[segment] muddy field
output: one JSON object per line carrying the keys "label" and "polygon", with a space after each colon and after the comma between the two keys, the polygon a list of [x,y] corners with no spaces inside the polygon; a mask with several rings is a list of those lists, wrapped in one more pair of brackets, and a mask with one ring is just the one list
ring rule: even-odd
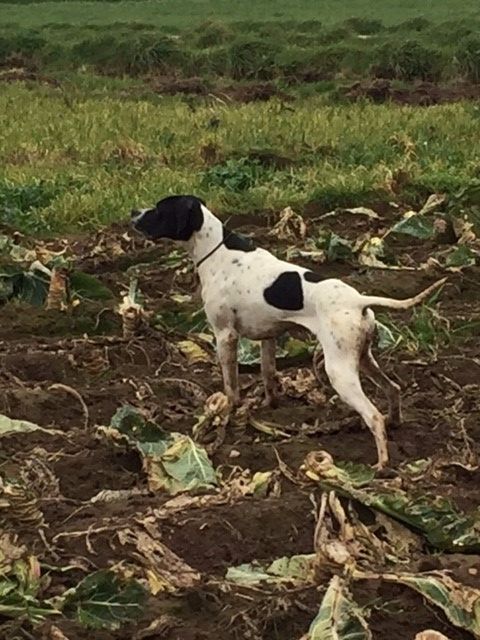
{"label": "muddy field", "polygon": [[[327,582],[300,586],[250,588],[224,583],[227,568],[253,561],[270,562],[280,557],[313,552],[316,511],[322,493],[318,485],[298,480],[307,453],[324,449],[336,460],[375,463],[374,440],[355,414],[340,402],[324,379],[318,383],[326,398],[323,404],[284,394],[277,410],[266,409],[258,403],[260,375],[257,365],[242,366],[243,395],[251,400],[253,417],[274,424],[288,435],[275,437],[253,428],[249,421],[231,419],[222,437],[210,447],[212,463],[225,479],[234,467],[253,472],[275,470],[275,488],[260,496],[215,494],[183,508],[163,508],[172,497],[149,490],[139,454],[104,437],[97,427],[109,425],[117,409],[127,403],[143,411],[166,430],[190,434],[208,396],[223,389],[212,347],[201,343],[210,361],[191,363],[174,345],[186,336],[179,330],[165,331],[153,320],[160,312],[199,308],[198,283],[184,262],[171,266],[164,260],[175,248],[166,242],[154,247],[130,233],[129,228],[118,226],[89,237],[73,237],[45,243],[56,250],[67,244],[80,270],[94,275],[114,292],[113,301],[84,303],[60,313],[13,301],[0,307],[0,412],[12,418],[27,420],[54,431],[11,434],[2,437],[1,473],[16,476],[27,469],[45,524],[39,528],[17,524],[18,540],[48,568],[45,597],[59,595],[89,572],[109,568],[137,571],[144,561],[125,531],[146,531],[160,541],[174,574],[177,561],[201,575],[192,587],[157,589],[138,622],[115,631],[91,631],[64,617],[36,626],[4,618],[2,638],[112,639],[201,640],[222,639],[294,640],[306,633],[317,612]],[[432,350],[414,352],[404,345],[378,355],[383,368],[402,386],[404,425],[389,432],[393,469],[405,461],[443,456],[459,463],[444,467],[435,477],[435,494],[450,498],[461,511],[472,512],[480,503],[480,472],[475,466],[480,438],[480,342],[471,332],[461,333]],[[357,602],[370,608],[369,624],[375,640],[412,638],[422,629],[435,628],[452,640],[475,637],[449,623],[443,613],[409,588],[372,581],[355,583],[353,590]],[[403,297],[411,296],[443,274],[439,267],[417,270],[371,270],[350,260],[317,264],[305,258],[298,261],[326,276],[338,275],[365,292]],[[447,328],[480,321],[480,272],[477,266],[452,272],[434,307]],[[133,266],[140,265],[137,281],[148,311],[150,328],[125,341],[116,307],[127,289]],[[454,578],[474,586],[480,579],[480,556],[438,553],[424,546],[415,559],[417,570],[450,569]],[[418,241],[404,236],[393,239],[389,248],[406,264],[424,264],[447,240]],[[336,233],[352,241],[362,233],[378,233],[393,213],[385,209],[381,221],[358,215],[332,219],[328,224]],[[266,220],[240,218],[230,224],[281,254],[293,242],[268,236]],[[299,368],[311,368],[311,354],[279,360],[281,375],[294,379]],[[367,381],[365,386],[374,401],[385,409],[382,392]],[[93,499],[103,490],[122,491],[110,501]],[[408,325],[411,313],[395,314],[394,322]],[[309,233],[319,223],[309,219]]]}

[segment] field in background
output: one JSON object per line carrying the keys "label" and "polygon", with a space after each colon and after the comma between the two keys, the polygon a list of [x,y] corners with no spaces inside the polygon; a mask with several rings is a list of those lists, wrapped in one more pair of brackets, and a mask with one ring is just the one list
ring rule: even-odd
{"label": "field in background", "polygon": [[[294,6],[268,2],[249,5],[238,3],[149,3],[58,2],[35,5],[2,5],[0,20],[0,66],[26,67],[33,71],[44,70],[62,74],[88,70],[111,75],[158,75],[178,80],[196,78],[213,87],[226,81],[270,80],[304,92],[307,84],[313,92],[329,90],[338,83],[363,78],[384,78],[400,82],[464,80],[471,83],[480,79],[480,10],[464,5],[460,16],[453,3],[444,2],[441,10],[423,5],[420,12],[412,2],[410,9],[389,4],[376,12],[368,2],[355,7],[343,3],[340,11],[334,4],[301,2]],[[204,12],[207,5],[212,13]]]}
{"label": "field in background", "polygon": [[[28,2],[6,2],[2,1],[1,22],[12,22],[28,27],[36,27],[51,23],[92,24],[110,25],[123,22],[144,22],[159,26],[185,27],[211,19],[229,22],[249,20],[266,22],[288,20],[296,23],[304,21],[318,20],[328,25],[353,17],[381,20],[389,25],[414,18],[423,17],[438,22],[458,18],[459,8],[455,0],[427,0],[420,4],[415,0],[409,0],[400,4],[394,0],[385,0],[379,4],[373,3],[369,0],[351,0],[347,3],[330,0],[264,0],[257,2],[246,0],[235,2],[228,0],[162,0],[155,2],[147,0],[110,2],[48,1],[36,4]],[[478,3],[473,0],[466,0],[461,7],[461,16],[467,18],[479,15]]]}
{"label": "field in background", "polygon": [[14,223],[24,229],[44,232],[94,227],[123,218],[130,207],[150,204],[169,192],[191,192],[201,194],[220,214],[274,212],[288,205],[315,213],[324,213],[338,206],[394,201],[415,206],[432,192],[443,191],[453,196],[465,185],[478,181],[478,149],[464,140],[480,139],[480,119],[477,107],[470,103],[444,105],[433,108],[364,105],[326,105],[317,97],[291,103],[277,100],[240,105],[202,96],[191,101],[173,97],[126,95],[112,89],[109,95],[67,87],[24,87],[15,84],[4,87],[0,100],[3,125],[0,129],[1,197],[4,203],[0,221]]}

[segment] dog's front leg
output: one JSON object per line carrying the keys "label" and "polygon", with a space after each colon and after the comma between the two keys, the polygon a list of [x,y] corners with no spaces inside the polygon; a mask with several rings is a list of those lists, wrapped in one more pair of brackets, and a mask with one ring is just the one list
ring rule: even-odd
{"label": "dog's front leg", "polygon": [[275,339],[267,339],[261,341],[261,368],[263,381],[265,390],[266,404],[271,407],[275,407],[278,403],[276,383],[275,377],[276,373],[276,343]]}
{"label": "dog's front leg", "polygon": [[222,372],[225,393],[234,406],[240,404],[240,398],[238,374],[238,362],[237,358],[238,336],[233,330],[228,329],[219,331],[215,333],[216,339],[218,357]]}

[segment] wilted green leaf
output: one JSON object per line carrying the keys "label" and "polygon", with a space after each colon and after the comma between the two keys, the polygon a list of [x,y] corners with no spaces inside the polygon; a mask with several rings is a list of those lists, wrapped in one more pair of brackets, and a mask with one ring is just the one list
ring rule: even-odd
{"label": "wilted green leaf", "polygon": [[166,330],[173,330],[184,333],[201,333],[210,331],[203,308],[198,310],[166,310],[157,315],[156,319],[156,323]]}
{"label": "wilted green leaf", "polygon": [[381,578],[387,581],[406,585],[418,592],[430,602],[441,608],[450,622],[456,626],[470,631],[476,638],[480,638],[480,590],[458,583],[443,572],[432,572],[432,573],[412,574],[403,573],[399,574],[382,574]]}
{"label": "wilted green leaf", "polygon": [[[324,249],[314,248],[308,248],[304,250],[300,249],[297,247],[292,246],[287,249],[285,257],[286,261],[292,261],[299,258],[303,258],[319,264],[323,264],[326,260],[326,255]],[[308,247],[315,246],[315,244],[307,240],[304,246]]]}
{"label": "wilted green leaf", "polygon": [[308,640],[371,640],[372,636],[362,610],[352,597],[344,581],[335,575],[331,580],[328,589],[324,596],[318,613],[311,625],[307,636]]}
{"label": "wilted green leaf", "polygon": [[250,416],[248,421],[251,426],[255,429],[261,432],[274,437],[287,438],[291,437],[291,434],[287,433],[280,428],[282,426],[275,423],[253,418],[254,417]]}
{"label": "wilted green leaf", "polygon": [[240,338],[238,345],[238,360],[239,364],[248,366],[250,365],[259,364],[261,360],[261,344],[259,341],[255,341],[244,338]]}
{"label": "wilted green leaf", "polygon": [[408,216],[408,214],[404,217],[392,227],[391,232],[413,236],[418,239],[429,239],[434,237],[436,232],[434,224],[434,219],[410,211]]}
{"label": "wilted green leaf", "polygon": [[227,570],[226,579],[233,582],[246,585],[258,584],[264,582],[273,583],[277,583],[295,580],[308,581],[311,577],[311,571],[312,563],[315,558],[315,554],[303,554],[290,557],[283,557],[276,560],[268,565],[256,562],[243,564],[236,567],[232,567]]}
{"label": "wilted green leaf", "polygon": [[288,337],[284,343],[283,342],[282,348],[285,353],[285,357],[294,358],[299,357],[305,355],[312,354],[316,346],[316,343],[312,341],[305,341],[297,339],[298,338]]}
{"label": "wilted green leaf", "polygon": [[150,485],[153,490],[165,489],[172,495],[182,491],[189,491],[201,488],[210,488],[218,483],[217,476],[204,448],[197,445],[190,437],[180,434],[174,434],[175,439],[172,445],[165,451],[160,460],[152,459],[150,466],[151,474],[151,480]]}
{"label": "wilted green leaf", "polygon": [[14,432],[29,432],[37,430],[44,430],[34,423],[26,421],[20,420],[11,419],[4,415],[0,414],[0,437],[6,434]]}
{"label": "wilted green leaf", "polygon": [[249,488],[254,496],[265,496],[267,492],[270,485],[272,479],[273,471],[268,471],[264,472],[255,472],[251,481]]}
{"label": "wilted green leaf", "polygon": [[188,436],[173,432],[166,432],[153,422],[148,422],[132,407],[128,405],[118,409],[111,422],[111,427],[126,437],[130,443],[140,451],[148,477],[150,490],[164,489],[173,495],[182,491],[190,491],[202,488],[210,488],[216,485],[218,481],[212,464],[203,448],[198,445]]}
{"label": "wilted green leaf", "polygon": [[7,299],[11,297],[36,306],[40,306],[44,304],[48,292],[49,278],[45,273],[37,270],[25,271],[16,266],[8,265],[0,268],[0,299]]}
{"label": "wilted green leaf", "polygon": [[447,267],[462,267],[471,266],[475,265],[476,261],[476,253],[466,245],[459,245],[452,250],[447,256],[445,263]]}
{"label": "wilted green leaf", "polygon": [[18,560],[13,563],[12,571],[0,580],[0,615],[9,618],[25,617],[33,624],[37,624],[42,621],[48,616],[61,613],[50,603],[39,600],[37,596],[40,588],[40,568],[37,559],[33,556],[26,560]]}
{"label": "wilted green leaf", "polygon": [[446,198],[445,194],[439,194],[433,193],[435,194],[431,194],[421,209],[419,213],[423,215],[430,213],[437,209],[439,206],[445,202]]}
{"label": "wilted green leaf", "polygon": [[135,408],[130,405],[124,405],[117,410],[111,420],[111,427],[128,437],[132,441],[141,443],[156,442],[165,442],[164,451],[169,441],[170,433],[164,430],[152,421],[146,421],[142,415]]}
{"label": "wilted green leaf", "polygon": [[327,237],[325,243],[325,247],[328,261],[340,261],[349,259],[352,255],[352,247],[348,240],[342,238],[334,233],[330,233]]}
{"label": "wilted green leaf", "polygon": [[[167,255],[160,258],[160,265],[164,267],[172,269],[180,267],[185,261],[190,267],[190,262],[188,262],[188,255],[182,250],[175,249]],[[147,266],[151,267],[151,263]]]}
{"label": "wilted green leaf", "polygon": [[64,603],[63,612],[68,616],[74,616],[82,625],[94,629],[102,629],[117,630],[123,625],[135,620],[142,614],[146,599],[146,590],[135,580],[121,580],[114,572],[107,570],[102,570],[88,576],[66,594]]}
{"label": "wilted green leaf", "polygon": [[307,463],[305,470],[308,476],[316,479],[326,488],[333,489],[366,505],[382,512],[410,526],[423,534],[433,547],[450,551],[471,552],[480,551],[480,513],[476,512],[466,515],[455,508],[450,501],[440,496],[428,495],[422,490],[412,495],[388,480],[374,479],[372,470],[369,478],[365,466],[352,463],[335,465],[329,456],[325,456],[321,464],[315,465],[314,472],[310,471]]}
{"label": "wilted green leaf", "polygon": [[200,362],[209,363],[212,359],[209,353],[204,349],[196,342],[192,340],[183,340],[176,343],[176,345],[183,354],[187,359],[190,364],[195,364]]}
{"label": "wilted green leaf", "polygon": [[388,326],[376,320],[376,324],[378,339],[378,348],[383,350],[395,347],[398,343],[398,340]]}
{"label": "wilted green leaf", "polygon": [[[298,357],[312,352],[314,347],[310,343],[290,337],[279,339],[276,350],[276,358],[279,359]],[[258,365],[261,361],[261,342],[251,340],[244,338],[240,338],[238,346],[238,363],[245,366]]]}
{"label": "wilted green leaf", "polygon": [[70,275],[69,280],[72,294],[76,294],[78,297],[90,300],[107,300],[113,297],[112,291],[105,286],[95,277],[79,271],[73,271]]}

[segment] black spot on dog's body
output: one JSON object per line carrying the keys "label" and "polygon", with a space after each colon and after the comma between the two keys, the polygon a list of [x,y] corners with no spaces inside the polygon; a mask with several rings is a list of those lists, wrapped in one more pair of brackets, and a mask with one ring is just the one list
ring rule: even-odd
{"label": "black spot on dog's body", "polygon": [[240,265],[239,260],[236,258],[232,260],[232,264],[236,265]]}
{"label": "black spot on dog's body", "polygon": [[223,237],[223,243],[226,248],[230,250],[236,250],[244,252],[248,252],[255,251],[256,248],[252,240],[228,230],[225,226],[222,227]]}
{"label": "black spot on dog's body", "polygon": [[321,275],[312,271],[306,271],[303,275],[304,279],[308,282],[314,283],[318,283],[324,279]]}
{"label": "black spot on dog's body", "polygon": [[301,278],[299,273],[295,271],[281,273],[271,285],[264,290],[264,298],[267,303],[278,309],[296,311],[303,309],[303,292]]}

